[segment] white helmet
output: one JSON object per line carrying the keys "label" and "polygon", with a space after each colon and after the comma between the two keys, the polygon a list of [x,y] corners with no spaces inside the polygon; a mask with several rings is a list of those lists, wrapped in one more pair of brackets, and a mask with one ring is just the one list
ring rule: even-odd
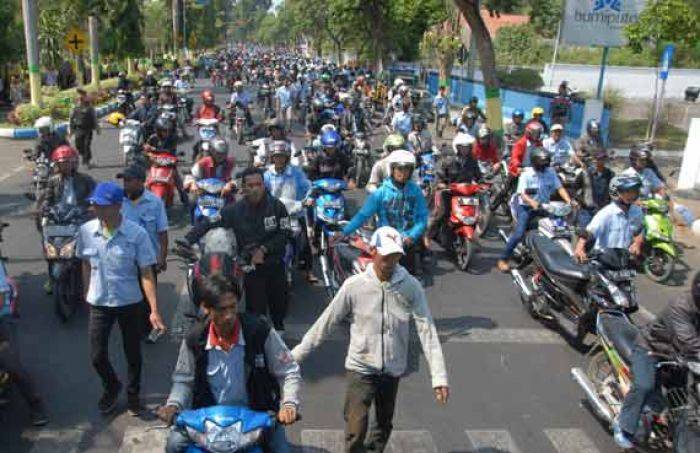
{"label": "white helmet", "polygon": [[244,86],[243,82],[239,80],[234,83],[234,88],[239,88]]}
{"label": "white helmet", "polygon": [[453,151],[458,154],[457,146],[469,146],[474,144],[475,140],[473,136],[467,133],[461,132],[454,136],[452,144]]}
{"label": "white helmet", "polygon": [[152,70],[148,70],[147,73],[148,76],[152,76],[154,75],[154,71]]}
{"label": "white helmet", "polygon": [[320,129],[320,135],[322,135],[327,132],[332,131],[336,131],[336,129],[335,125],[328,123],[326,124],[324,124]]}
{"label": "white helmet", "polygon": [[408,86],[404,85],[400,85],[402,86],[399,86],[398,91],[399,94],[403,95],[408,92],[409,89]]}
{"label": "white helmet", "polygon": [[406,166],[410,165],[415,167],[416,163],[416,159],[413,153],[402,149],[391,152],[387,158],[387,163],[390,169],[394,166]]}
{"label": "white helmet", "polygon": [[41,129],[48,129],[48,133],[53,131],[53,121],[51,117],[47,116],[42,116],[36,120],[34,124],[34,128],[36,128],[41,134]]}
{"label": "white helmet", "polygon": [[393,83],[393,85],[395,88],[399,86],[404,84],[404,81],[400,78],[396,78]]}
{"label": "white helmet", "polygon": [[161,81],[161,87],[171,87],[173,86],[173,82],[169,79],[165,79]]}

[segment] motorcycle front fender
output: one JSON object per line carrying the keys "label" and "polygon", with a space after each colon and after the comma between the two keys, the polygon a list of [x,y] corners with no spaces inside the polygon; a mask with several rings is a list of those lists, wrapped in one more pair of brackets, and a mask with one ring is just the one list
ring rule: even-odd
{"label": "motorcycle front fender", "polygon": [[649,244],[651,248],[655,248],[660,250],[672,257],[677,257],[678,253],[676,246],[670,242],[658,240],[659,241],[653,241]]}

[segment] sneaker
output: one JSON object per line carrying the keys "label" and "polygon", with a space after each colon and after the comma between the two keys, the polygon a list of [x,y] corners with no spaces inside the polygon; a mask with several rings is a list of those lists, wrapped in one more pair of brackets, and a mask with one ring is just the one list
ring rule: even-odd
{"label": "sneaker", "polygon": [[118,397],[122,387],[122,384],[118,382],[116,388],[109,390],[105,390],[103,394],[98,403],[98,408],[100,412],[104,415],[108,414],[114,411],[117,403]]}
{"label": "sneaker", "polygon": [[143,411],[143,407],[141,403],[139,395],[135,395],[129,394],[127,398],[127,408],[129,415],[136,417],[140,415]]}
{"label": "sneaker", "polygon": [[630,449],[634,448],[633,442],[628,438],[626,434],[620,427],[616,420],[613,426],[613,432],[614,434],[613,439],[617,446],[624,449]]}
{"label": "sneaker", "polygon": [[45,412],[43,404],[40,402],[36,402],[38,403],[33,404],[30,410],[30,417],[32,425],[37,427],[46,425],[49,421],[48,417]]}

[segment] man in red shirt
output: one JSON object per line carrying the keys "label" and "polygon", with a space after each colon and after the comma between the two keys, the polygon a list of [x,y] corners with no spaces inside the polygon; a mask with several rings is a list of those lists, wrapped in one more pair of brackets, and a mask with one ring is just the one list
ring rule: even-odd
{"label": "man in red shirt", "polygon": [[497,171],[500,165],[500,159],[496,143],[493,139],[492,130],[485,124],[479,128],[477,135],[477,139],[472,152],[477,161],[486,163],[491,165],[494,171]]}
{"label": "man in red shirt", "polygon": [[537,122],[529,122],[526,127],[523,136],[513,146],[510,160],[508,166],[508,171],[511,176],[516,177],[520,174],[522,167],[530,167],[530,151],[535,148],[542,146],[541,137],[543,130],[542,125]]}
{"label": "man in red shirt", "polygon": [[223,115],[220,108],[214,103],[215,99],[213,93],[209,90],[204,90],[201,95],[203,103],[197,110],[194,115],[195,120],[198,119],[216,119],[220,122],[224,121],[223,120]]}

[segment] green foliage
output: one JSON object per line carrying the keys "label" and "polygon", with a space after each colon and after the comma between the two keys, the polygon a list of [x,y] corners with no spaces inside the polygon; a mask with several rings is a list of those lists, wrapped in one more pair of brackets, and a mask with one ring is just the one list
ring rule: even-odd
{"label": "green foliage", "polygon": [[172,44],[172,31],[170,9],[168,3],[164,0],[151,0],[143,3],[144,26],[143,37],[145,46],[151,49],[159,51],[164,48],[169,48]]}
{"label": "green foliage", "polygon": [[0,64],[5,63],[18,61],[22,58],[24,51],[23,27],[21,17],[20,3],[19,0],[2,0],[0,3]]}
{"label": "green foliage", "polygon": [[142,55],[144,51],[143,41],[141,32],[143,25],[143,18],[141,10],[141,6],[142,2],[138,0],[118,0],[120,1],[109,0],[104,3],[105,16],[101,18],[101,25],[100,29],[102,37],[101,47],[105,53],[113,55],[120,59],[128,57],[133,57]]}
{"label": "green foliage", "polygon": [[497,75],[502,85],[509,87],[532,91],[537,90],[545,84],[538,70],[526,68],[515,68],[509,72],[505,71],[497,71]]}
{"label": "green foliage", "polygon": [[[646,138],[649,122],[645,119],[635,119],[629,120],[613,116],[610,127],[610,140],[613,147],[622,148],[628,148]],[[655,144],[658,149],[667,150],[683,150],[685,146],[687,138],[687,132],[677,127],[662,121],[658,127],[655,139]]]}
{"label": "green foliage", "polygon": [[671,42],[683,47],[690,48],[696,47],[700,39],[700,14],[697,7],[693,7],[685,0],[658,0],[648,3],[642,12],[637,23],[629,25],[624,28],[624,33],[628,40],[629,45],[635,52],[641,52],[645,45],[650,44],[658,49],[663,42]]}
{"label": "green foliage", "polygon": [[538,34],[547,38],[553,38],[556,36],[558,24],[561,16],[562,6],[562,0],[529,0],[529,11],[530,23],[534,28]]}
{"label": "green foliage", "polygon": [[496,55],[496,59],[499,65],[529,65],[541,63],[549,54],[541,39],[537,35],[534,27],[530,24],[522,24],[513,26],[503,27],[498,30],[494,44]]}
{"label": "green foliage", "polygon": [[77,14],[74,5],[57,3],[50,0],[46,0],[39,3],[38,32],[38,36],[40,51],[40,60],[43,66],[54,69],[58,68],[63,61],[64,53],[64,37],[66,32],[74,23]]}

